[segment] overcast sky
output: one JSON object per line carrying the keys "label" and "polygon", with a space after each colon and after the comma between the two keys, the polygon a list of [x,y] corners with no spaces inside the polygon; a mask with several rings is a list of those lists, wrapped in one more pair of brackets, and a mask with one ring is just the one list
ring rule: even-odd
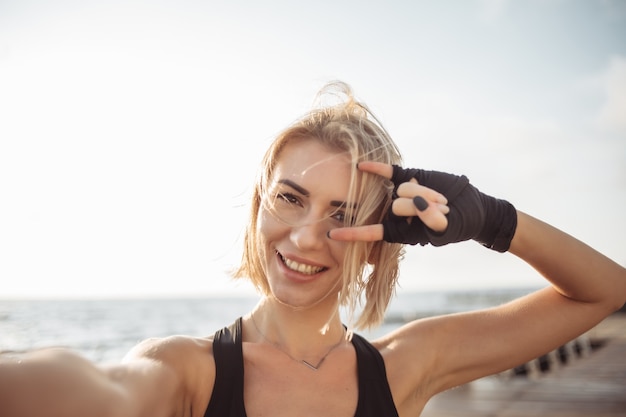
{"label": "overcast sky", "polygon": [[[466,174],[481,190],[513,202],[520,209],[545,220],[583,240],[622,264],[626,263],[626,62],[626,2],[618,0],[438,1],[166,1],[64,1],[0,1],[0,296],[120,296],[199,295],[248,290],[243,284],[234,284],[224,272],[238,261],[251,184],[262,153],[274,135],[310,107],[315,92],[328,80],[341,79],[352,85],[358,97],[371,106],[403,150],[407,165]],[[402,290],[536,285],[541,282],[532,271],[511,255],[499,255],[470,242],[443,248],[409,248],[401,280]]]}

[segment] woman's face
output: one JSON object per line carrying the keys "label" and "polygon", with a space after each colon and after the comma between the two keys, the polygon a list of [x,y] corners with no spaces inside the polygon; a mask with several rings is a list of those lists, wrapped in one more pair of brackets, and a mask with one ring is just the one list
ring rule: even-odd
{"label": "woman's face", "polygon": [[274,176],[271,180],[268,193],[258,215],[258,235],[260,240],[262,260],[272,295],[284,304],[302,308],[314,306],[325,300],[334,303],[341,285],[343,262],[347,243],[333,241],[327,237],[328,230],[343,226],[345,209],[350,202],[345,201],[348,192],[352,166],[348,155],[325,147],[317,139],[292,141],[282,151],[278,159]]}

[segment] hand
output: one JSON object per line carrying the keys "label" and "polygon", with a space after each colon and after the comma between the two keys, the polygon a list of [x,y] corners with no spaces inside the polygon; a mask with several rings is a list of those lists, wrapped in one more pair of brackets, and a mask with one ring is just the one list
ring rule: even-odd
{"label": "hand", "polygon": [[429,171],[418,169],[404,169],[398,166],[372,162],[363,162],[358,164],[360,170],[380,175],[392,181],[394,185],[393,202],[391,208],[381,224],[335,229],[329,232],[329,238],[345,241],[372,241],[383,240],[387,242],[441,246],[449,243],[475,239],[487,247],[502,252],[508,250],[517,222],[517,211],[508,201],[499,200],[482,193],[470,184],[468,178],[436,171]]}
{"label": "hand", "polygon": [[[394,197],[391,208],[382,224],[375,224],[363,226],[334,229],[329,233],[332,239],[344,241],[370,241],[387,240],[385,235],[388,231],[398,229],[421,229],[425,226],[436,232],[444,232],[448,225],[448,220],[445,215],[449,212],[446,196],[430,188],[419,184],[415,177],[394,180],[394,169],[392,165],[376,162],[366,161],[358,164],[359,170],[382,176],[394,182]],[[395,243],[407,243],[416,244],[410,238]]]}

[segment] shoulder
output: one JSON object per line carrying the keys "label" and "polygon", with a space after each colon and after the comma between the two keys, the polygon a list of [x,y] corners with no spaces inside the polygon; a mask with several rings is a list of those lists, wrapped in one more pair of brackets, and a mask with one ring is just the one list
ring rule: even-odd
{"label": "shoulder", "polygon": [[144,358],[175,364],[179,363],[182,364],[189,358],[185,355],[192,355],[192,357],[199,355],[212,355],[212,338],[202,338],[178,335],[159,338],[151,338],[143,340],[131,349],[124,357],[123,362]]}
{"label": "shoulder", "polygon": [[[169,337],[147,339],[139,343],[129,351],[122,361],[124,365],[129,366],[144,364],[154,369],[154,374],[159,375],[163,388],[167,387],[174,392],[178,410],[192,410],[192,416],[203,415],[213,389],[215,374],[215,367],[212,349],[212,338],[201,338],[185,336],[167,336]],[[180,415],[187,415],[185,412]]]}

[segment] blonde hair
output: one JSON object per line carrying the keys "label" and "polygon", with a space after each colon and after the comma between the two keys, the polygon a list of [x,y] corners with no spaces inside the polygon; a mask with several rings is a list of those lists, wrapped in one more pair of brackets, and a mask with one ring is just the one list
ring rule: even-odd
{"label": "blonde hair", "polygon": [[[316,102],[320,103],[327,98],[340,99],[338,104],[315,107],[276,137],[263,157],[258,177],[253,191],[250,218],[245,232],[243,253],[240,265],[233,273],[234,278],[248,278],[259,291],[266,295],[271,293],[259,253],[260,249],[257,225],[257,219],[270,185],[279,156],[287,143],[303,140],[316,140],[330,148],[348,154],[354,167],[361,161],[376,161],[391,164],[401,164],[401,155],[395,143],[366,105],[355,100],[352,90],[346,83],[336,81],[325,85],[317,95]],[[404,254],[404,245],[379,241],[375,242],[352,242],[348,244],[339,294],[340,305],[348,307],[351,315],[355,313],[358,305],[363,304],[363,308],[355,324],[356,328],[369,328],[381,323],[396,286],[399,272],[399,263]],[[391,182],[376,175],[361,172],[355,169],[351,173],[348,200],[358,202],[358,210],[346,206],[346,218],[351,220],[345,225],[357,225],[380,223],[391,203]]]}

